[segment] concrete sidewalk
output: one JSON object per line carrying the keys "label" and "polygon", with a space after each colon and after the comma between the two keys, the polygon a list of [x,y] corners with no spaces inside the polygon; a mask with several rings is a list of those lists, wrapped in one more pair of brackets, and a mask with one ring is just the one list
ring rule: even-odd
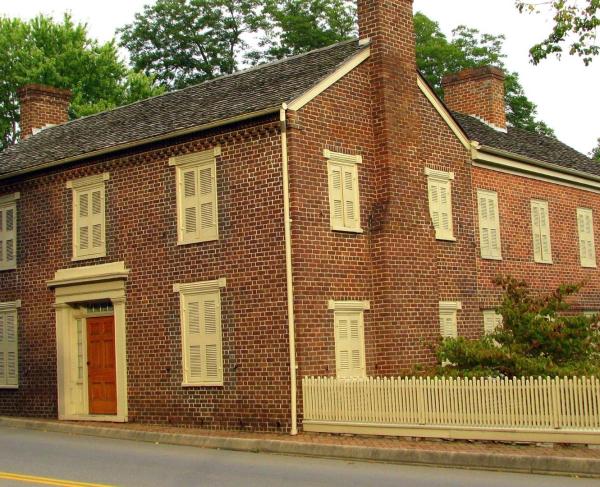
{"label": "concrete sidewalk", "polygon": [[565,446],[543,447],[531,445],[514,445],[484,442],[440,441],[421,441],[398,438],[385,438],[312,434],[304,433],[294,437],[283,434],[267,434],[244,432],[229,432],[134,424],[78,423],[47,420],[0,417],[0,425],[10,427],[119,439],[227,450],[335,458],[339,459],[462,468],[593,477],[600,477],[600,450],[579,446]]}

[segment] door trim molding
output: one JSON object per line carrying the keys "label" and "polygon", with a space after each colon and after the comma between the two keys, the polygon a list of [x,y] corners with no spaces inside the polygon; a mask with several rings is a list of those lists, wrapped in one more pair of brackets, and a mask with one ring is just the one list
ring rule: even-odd
{"label": "door trim molding", "polygon": [[[54,283],[56,319],[58,414],[60,420],[76,420],[97,421],[128,422],[127,377],[126,344],[126,278],[129,272],[124,267],[124,263],[115,263],[122,271],[113,274],[112,279],[97,281],[89,278],[94,275],[94,267],[106,279],[106,266],[102,265],[86,267],[85,278],[79,282],[75,282],[71,279],[66,280],[62,283]],[[115,326],[115,351],[117,394],[117,414],[113,416],[98,416],[72,411],[69,405],[69,388],[74,381],[72,361],[77,359],[72,354],[73,346],[69,331],[71,326],[75,326],[76,315],[81,313],[74,305],[97,300],[109,300],[113,303]],[[56,271],[59,275],[65,271]]]}

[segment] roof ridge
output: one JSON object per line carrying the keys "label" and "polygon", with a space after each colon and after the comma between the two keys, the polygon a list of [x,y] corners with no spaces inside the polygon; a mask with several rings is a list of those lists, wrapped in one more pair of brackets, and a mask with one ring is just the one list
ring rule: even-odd
{"label": "roof ridge", "polygon": [[[349,44],[353,42],[357,42],[358,38],[353,38],[347,40],[295,55],[286,57],[254,66],[228,74],[224,74],[215,78],[210,79],[182,88],[139,100],[123,105],[85,116],[77,118],[55,126],[44,128],[41,132],[51,131],[53,129],[64,127],[71,124],[123,109],[155,99],[198,88],[200,86],[206,85],[221,80],[230,78],[269,67],[300,58],[316,53],[321,52],[335,48],[345,44]],[[33,136],[25,140],[31,139]]]}

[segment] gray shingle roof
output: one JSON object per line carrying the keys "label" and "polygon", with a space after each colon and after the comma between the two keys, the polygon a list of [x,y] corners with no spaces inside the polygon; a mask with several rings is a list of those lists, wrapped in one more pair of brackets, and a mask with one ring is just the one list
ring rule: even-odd
{"label": "gray shingle roof", "polygon": [[359,45],[358,41],[352,40],[206,82],[201,84],[80,119],[58,126],[46,129],[24,140],[0,153],[0,176],[68,158],[78,157],[97,151],[120,146],[217,121],[272,108],[291,101],[306,92],[364,47]]}
{"label": "gray shingle roof", "polygon": [[497,131],[474,117],[458,113],[451,113],[470,139],[478,142],[483,145],[517,154],[522,156],[565,167],[569,169],[585,172],[600,177],[600,164],[593,161],[588,157],[554,138],[516,128],[509,127],[507,133]]}

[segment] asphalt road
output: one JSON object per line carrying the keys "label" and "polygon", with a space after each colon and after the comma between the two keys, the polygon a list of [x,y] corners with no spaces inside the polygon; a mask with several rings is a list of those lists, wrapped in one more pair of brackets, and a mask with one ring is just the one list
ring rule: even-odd
{"label": "asphalt road", "polygon": [[[261,487],[272,486],[370,486],[419,487],[423,486],[498,487],[538,487],[583,487],[600,485],[598,480],[421,467],[355,462],[262,454],[244,453],[96,438],[0,427],[0,486],[50,485],[81,486],[83,482],[97,484],[123,486],[158,486],[162,487],[209,486]],[[47,480],[35,479],[41,476]]]}

